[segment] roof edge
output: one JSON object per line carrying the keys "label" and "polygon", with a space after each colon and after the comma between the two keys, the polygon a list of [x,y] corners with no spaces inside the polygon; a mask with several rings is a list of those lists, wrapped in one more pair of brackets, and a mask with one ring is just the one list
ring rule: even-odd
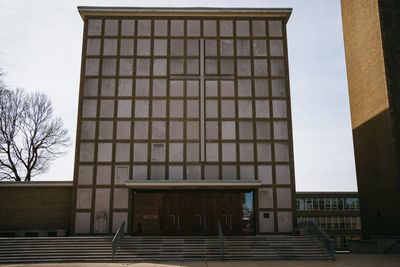
{"label": "roof edge", "polygon": [[356,191],[296,191],[296,194],[313,195],[311,194],[319,195],[324,194],[328,195],[343,194],[358,194],[358,192]]}
{"label": "roof edge", "polygon": [[1,181],[0,184],[0,188],[3,187],[65,187],[72,187],[73,185],[73,181]]}
{"label": "roof edge", "polygon": [[210,8],[200,7],[178,7],[174,8],[168,7],[117,7],[95,6],[78,6],[77,8],[83,20],[86,16],[95,15],[104,15],[125,16],[130,15],[153,16],[184,16],[188,15],[197,16],[271,16],[284,17],[288,20],[292,12],[292,8],[238,8],[240,7],[232,8],[222,8],[214,7]]}

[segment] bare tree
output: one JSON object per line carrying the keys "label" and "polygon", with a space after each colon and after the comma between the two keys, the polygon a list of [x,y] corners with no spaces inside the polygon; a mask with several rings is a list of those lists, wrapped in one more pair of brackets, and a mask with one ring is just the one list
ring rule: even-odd
{"label": "bare tree", "polygon": [[23,89],[10,90],[4,84],[0,82],[0,180],[30,181],[32,177],[48,170],[50,163],[64,153],[63,148],[66,148],[70,143],[70,139],[68,135],[68,130],[64,128],[62,120],[58,117],[54,117],[50,99],[45,94],[39,93],[26,94]]}
{"label": "bare tree", "polygon": [[2,78],[5,74],[2,69],[1,67],[0,69],[0,93],[2,91],[5,86],[3,82],[3,79]]}

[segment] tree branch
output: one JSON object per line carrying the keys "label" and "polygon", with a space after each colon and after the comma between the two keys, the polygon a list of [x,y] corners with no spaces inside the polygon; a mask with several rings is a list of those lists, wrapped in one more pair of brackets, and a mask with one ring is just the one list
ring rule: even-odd
{"label": "tree branch", "polygon": [[61,119],[53,116],[53,112],[51,102],[46,95],[39,93],[34,93],[27,96],[21,88],[14,91],[1,87],[0,90],[0,179],[12,179],[20,181],[21,177],[25,177],[24,181],[29,181],[33,176],[44,172],[48,169],[49,163],[64,153],[63,148],[70,145],[70,139]]}

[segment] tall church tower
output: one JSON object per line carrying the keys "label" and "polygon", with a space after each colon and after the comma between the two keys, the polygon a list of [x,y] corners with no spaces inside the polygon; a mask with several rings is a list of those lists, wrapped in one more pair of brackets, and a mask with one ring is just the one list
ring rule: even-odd
{"label": "tall church tower", "polygon": [[78,7],[84,22],[84,30],[74,180],[73,234],[112,233],[126,220],[126,232],[136,234],[210,235],[217,234],[217,221],[221,222],[225,235],[241,235],[261,233],[288,233],[293,230],[295,219],[295,191],[286,27],[292,9],[147,8]]}

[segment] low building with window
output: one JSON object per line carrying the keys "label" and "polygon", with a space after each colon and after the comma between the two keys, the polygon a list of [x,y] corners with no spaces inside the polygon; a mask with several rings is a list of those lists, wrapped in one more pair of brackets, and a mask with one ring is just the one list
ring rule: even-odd
{"label": "low building with window", "polygon": [[335,246],[337,250],[348,249],[348,240],[360,238],[361,234],[360,212],[358,194],[357,192],[297,192],[296,195],[297,222],[312,220],[316,221],[335,241]]}

